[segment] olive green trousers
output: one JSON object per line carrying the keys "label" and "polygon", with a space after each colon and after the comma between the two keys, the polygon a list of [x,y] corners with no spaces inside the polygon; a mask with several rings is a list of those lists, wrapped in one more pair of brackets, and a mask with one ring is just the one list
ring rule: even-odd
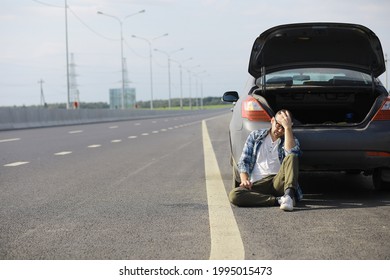
{"label": "olive green trousers", "polygon": [[254,182],[252,187],[250,190],[243,187],[234,188],[229,194],[229,199],[232,204],[242,207],[249,207],[274,206],[276,203],[276,197],[284,195],[285,191],[289,188],[295,189],[298,184],[299,163],[297,155],[289,154],[283,161],[279,172],[275,175],[270,175],[258,181]]}

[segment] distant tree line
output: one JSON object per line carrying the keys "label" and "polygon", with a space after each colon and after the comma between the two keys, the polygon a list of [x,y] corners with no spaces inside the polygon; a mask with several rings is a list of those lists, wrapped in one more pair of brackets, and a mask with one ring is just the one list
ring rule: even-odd
{"label": "distant tree line", "polygon": [[[226,105],[226,103],[222,102],[220,97],[207,97],[203,98],[203,106],[220,105]],[[192,98],[190,104],[190,99],[188,98],[183,98],[182,101],[182,105],[185,107],[189,107],[192,103],[192,107],[201,106],[201,100],[199,97],[198,99]],[[153,107],[156,108],[165,108],[169,107],[169,103],[168,100],[153,100]],[[135,104],[137,108],[150,108],[150,101],[139,101]],[[180,98],[174,98],[172,99],[171,100],[171,107],[180,107]]]}

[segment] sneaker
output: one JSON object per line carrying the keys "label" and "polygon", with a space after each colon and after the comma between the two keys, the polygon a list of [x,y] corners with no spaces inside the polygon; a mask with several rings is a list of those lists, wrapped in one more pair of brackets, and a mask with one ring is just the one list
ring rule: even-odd
{"label": "sneaker", "polygon": [[[283,204],[282,203],[282,197],[284,200],[284,196],[279,196],[281,197],[276,197],[276,199],[279,205]],[[296,202],[297,200],[294,196],[293,201],[293,207],[297,206],[296,205]]]}
{"label": "sneaker", "polygon": [[286,211],[292,211],[294,206],[295,206],[295,199],[293,199],[289,196],[288,195],[284,195],[284,196],[278,198],[278,202],[280,205],[280,209]]}

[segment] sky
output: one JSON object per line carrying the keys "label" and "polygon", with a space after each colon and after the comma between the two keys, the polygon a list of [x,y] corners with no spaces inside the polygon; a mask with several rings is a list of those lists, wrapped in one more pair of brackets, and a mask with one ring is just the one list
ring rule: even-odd
{"label": "sky", "polygon": [[[171,84],[171,98],[185,97],[222,96],[225,91],[234,90],[242,92],[248,79],[248,63],[251,47],[256,37],[265,30],[276,25],[301,22],[344,22],[362,24],[374,31],[381,41],[384,53],[390,53],[390,0],[310,0],[159,0],[67,0],[67,33],[65,28],[65,0],[0,0],[0,106],[40,105],[41,99],[41,84],[46,103],[63,103],[67,102],[66,45],[66,33],[68,37],[69,62],[75,65],[70,69],[74,75],[81,102],[109,102],[109,88],[121,88],[121,47],[119,18],[123,27],[123,55],[126,59],[129,86],[135,88],[137,101],[149,101],[151,96],[149,44],[145,40],[133,38],[132,34],[152,41],[153,99],[169,99],[169,73]],[[380,77],[385,86],[387,81],[385,74]],[[172,60],[168,69],[168,52]],[[180,75],[179,62],[183,67]],[[99,15],[98,10],[107,15]]]}

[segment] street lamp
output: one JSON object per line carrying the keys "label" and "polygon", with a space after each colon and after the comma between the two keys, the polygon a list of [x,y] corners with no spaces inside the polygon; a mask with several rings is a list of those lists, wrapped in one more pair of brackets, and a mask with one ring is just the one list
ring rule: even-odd
{"label": "street lamp", "polygon": [[191,87],[192,89],[191,82],[191,69],[196,68],[201,66],[199,65],[195,65],[197,66],[193,66],[189,68],[186,68],[188,74],[189,84],[189,100],[190,110],[192,110],[192,100]]}
{"label": "street lamp", "polygon": [[168,52],[163,51],[158,49],[154,49],[154,50],[162,53],[166,55],[168,59],[168,80],[169,94],[168,105],[170,110],[171,106],[171,84],[170,67],[171,55],[179,51],[185,50],[183,49],[185,48],[181,48],[179,49],[174,51]]}
{"label": "street lamp", "polygon": [[104,16],[110,17],[118,21],[120,25],[120,32],[121,50],[121,65],[122,79],[122,83],[121,106],[123,110],[125,108],[124,103],[125,86],[124,67],[123,45],[123,22],[128,18],[135,15],[146,12],[144,11],[146,10],[142,10],[135,13],[125,16],[121,21],[121,19],[115,16],[98,11],[97,13],[101,15],[106,15]]}
{"label": "street lamp", "polygon": [[153,110],[153,83],[152,64],[152,43],[153,41],[163,37],[168,36],[168,33],[166,33],[162,35],[151,39],[149,39],[134,35],[131,36],[134,38],[135,38],[143,40],[147,42],[149,46],[149,50],[150,68],[150,88],[151,94],[150,109]]}
{"label": "street lamp", "polygon": [[182,73],[182,65],[184,62],[194,59],[191,57],[187,59],[180,62],[181,61],[171,60],[171,61],[179,64],[180,74],[180,108],[182,111],[183,107],[183,90]]}
{"label": "street lamp", "polygon": [[65,0],[65,32],[66,50],[66,65],[67,83],[67,103],[66,108],[69,109],[70,109],[70,90],[69,71],[69,52],[68,33],[68,21],[67,8],[68,10],[67,0]]}
{"label": "street lamp", "polygon": [[386,76],[386,87],[387,91],[389,91],[388,84],[388,79],[387,64],[387,60],[388,62],[387,57],[387,52],[385,55],[385,62]]}
{"label": "street lamp", "polygon": [[[205,71],[197,72],[199,73],[194,73],[194,75],[197,79],[198,80],[199,78],[200,82],[200,94],[201,92],[200,103],[201,108],[203,111],[203,82],[202,78],[199,77],[199,75],[207,73],[207,71],[203,70]],[[196,103],[198,108],[198,96],[197,98],[197,102]],[[196,85],[196,89],[198,88]],[[196,83],[197,85],[197,82]]]}

